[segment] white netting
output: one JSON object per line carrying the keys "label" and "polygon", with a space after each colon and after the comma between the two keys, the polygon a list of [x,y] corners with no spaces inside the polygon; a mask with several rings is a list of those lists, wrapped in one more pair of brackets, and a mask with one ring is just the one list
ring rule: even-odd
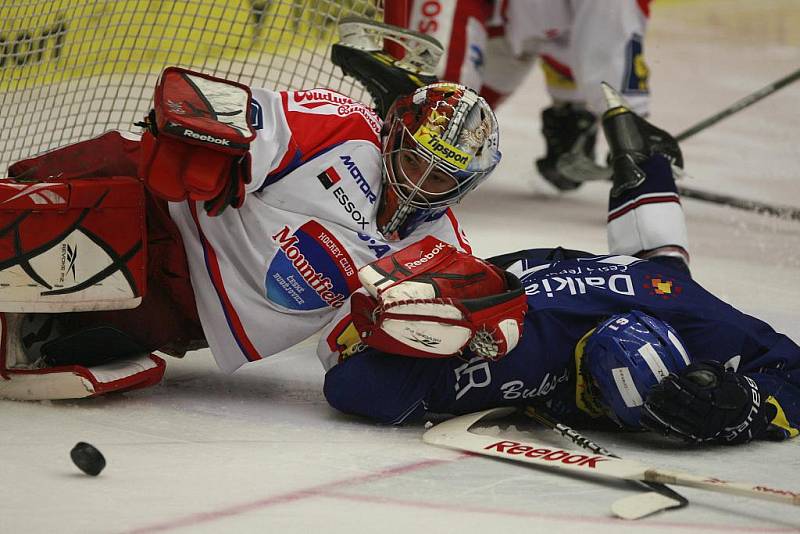
{"label": "white netting", "polygon": [[54,147],[82,140],[111,129],[136,130],[132,125],[147,113],[158,74],[166,65],[177,65],[234,80],[256,87],[296,89],[325,86],[358,98],[369,98],[357,83],[342,79],[340,71],[328,60],[330,43],[336,39],[336,23],[342,15],[356,14],[382,19],[383,0],[16,0],[0,4],[0,176],[11,162]]}

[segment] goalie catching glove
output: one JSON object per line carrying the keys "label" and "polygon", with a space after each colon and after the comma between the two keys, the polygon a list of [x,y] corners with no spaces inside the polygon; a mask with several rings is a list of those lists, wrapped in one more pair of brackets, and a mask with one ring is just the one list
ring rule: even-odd
{"label": "goalie catching glove", "polygon": [[461,354],[466,348],[476,355],[489,360],[499,360],[516,346],[522,331],[522,324],[527,305],[526,295],[517,277],[430,236],[389,256],[363,267],[359,272],[359,279],[369,295],[355,293],[351,300],[353,322],[364,343],[385,353],[424,358],[445,358]]}
{"label": "goalie catching glove", "polygon": [[228,206],[241,207],[245,196],[245,185],[251,181],[249,146],[256,134],[249,121],[252,94],[246,85],[175,67],[168,67],[162,74],[154,94],[154,108],[142,125],[147,128],[142,137],[142,155],[139,173],[149,190],[160,197],[172,202],[186,200],[205,201],[205,208],[209,215],[218,215]]}

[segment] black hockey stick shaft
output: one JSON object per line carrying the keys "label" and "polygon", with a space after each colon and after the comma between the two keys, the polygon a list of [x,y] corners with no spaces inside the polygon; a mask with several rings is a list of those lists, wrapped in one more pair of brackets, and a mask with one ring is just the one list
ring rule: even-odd
{"label": "black hockey stick shaft", "polygon": [[[775,205],[744,199],[737,197],[712,193],[684,186],[679,186],[678,190],[683,197],[690,198],[755,212],[767,214],[794,220],[800,220],[800,208]],[[690,127],[674,137],[679,142],[687,139],[726,118],[744,109],[770,95],[782,88],[800,79],[800,69],[791,73],[751,94],[744,97],[728,107]],[[583,180],[591,180],[608,179],[610,175],[594,171],[588,178]],[[579,176],[574,176],[575,181],[581,181]],[[611,173],[607,169],[605,173]],[[594,166],[599,169],[604,168]]]}
{"label": "black hockey stick shaft", "polygon": [[[761,100],[782,88],[800,79],[800,68],[784,77],[741,99],[712,116],[707,118],[678,134],[675,138],[678,142],[685,140],[705,129]],[[773,215],[794,220],[800,220],[800,209],[786,206],[778,206],[731,196],[717,194],[679,186],[678,189],[681,196],[724,205],[740,209]]]}
{"label": "black hockey stick shaft", "polygon": [[674,137],[679,142],[684,140],[715,124],[721,120],[730,116],[746,108],[799,79],[800,79],[800,68],[784,77],[741,99],[730,106],[692,126]]}
{"label": "black hockey stick shaft", "polygon": [[[570,427],[555,420],[541,410],[541,409],[530,406],[523,411],[527,416],[570,440],[578,446],[599,454],[615,458],[621,458],[608,450]],[[661,483],[638,481],[631,481],[638,486],[644,486],[660,494],[671,498],[680,503],[676,508],[681,508],[688,505],[688,499],[676,491]]]}
{"label": "black hockey stick shaft", "polygon": [[696,199],[745,210],[773,215],[782,218],[796,220],[800,220],[800,208],[774,205],[727,195],[723,195],[694,189],[683,186],[678,186],[678,191],[681,197]]}

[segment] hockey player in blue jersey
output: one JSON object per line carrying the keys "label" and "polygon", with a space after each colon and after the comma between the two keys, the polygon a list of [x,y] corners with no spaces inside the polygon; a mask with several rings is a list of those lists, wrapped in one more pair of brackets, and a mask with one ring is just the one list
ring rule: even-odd
{"label": "hockey player in blue jersey", "polygon": [[634,114],[610,92],[610,106],[602,122],[610,146],[615,177],[611,193],[608,231],[610,256],[556,248],[527,250],[496,257],[483,262],[430,238],[363,268],[359,274],[367,293],[353,298],[351,327],[359,332],[355,339],[340,334],[346,321],[328,334],[330,354],[319,354],[326,365],[325,396],[335,409],[392,425],[417,420],[429,413],[461,414],[498,406],[540,405],[567,424],[583,427],[647,428],[694,442],[744,443],[754,439],[782,439],[796,436],[800,427],[800,347],[765,323],[726,304],[691,279],[684,218],[670,166],[683,166],[680,150],[671,137]]}

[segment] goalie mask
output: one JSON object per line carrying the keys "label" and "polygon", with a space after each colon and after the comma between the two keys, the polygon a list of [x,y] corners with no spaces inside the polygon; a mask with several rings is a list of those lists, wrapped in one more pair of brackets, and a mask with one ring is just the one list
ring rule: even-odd
{"label": "goalie mask", "polygon": [[389,110],[384,125],[383,148],[383,184],[381,200],[378,209],[378,228],[386,239],[395,240],[406,238],[422,221],[434,219],[445,211],[447,207],[457,203],[470,191],[487,178],[500,160],[498,127],[495,115],[484,99],[471,89],[461,85],[450,83],[437,83],[420,88],[411,95],[398,98]]}
{"label": "goalie mask", "polygon": [[650,388],[671,373],[676,373],[690,364],[689,356],[675,330],[668,324],[639,311],[634,311],[612,316],[602,323],[588,339],[584,352],[583,369],[589,374],[590,390],[594,389],[601,403],[611,418],[627,427],[640,428],[641,408]]}

